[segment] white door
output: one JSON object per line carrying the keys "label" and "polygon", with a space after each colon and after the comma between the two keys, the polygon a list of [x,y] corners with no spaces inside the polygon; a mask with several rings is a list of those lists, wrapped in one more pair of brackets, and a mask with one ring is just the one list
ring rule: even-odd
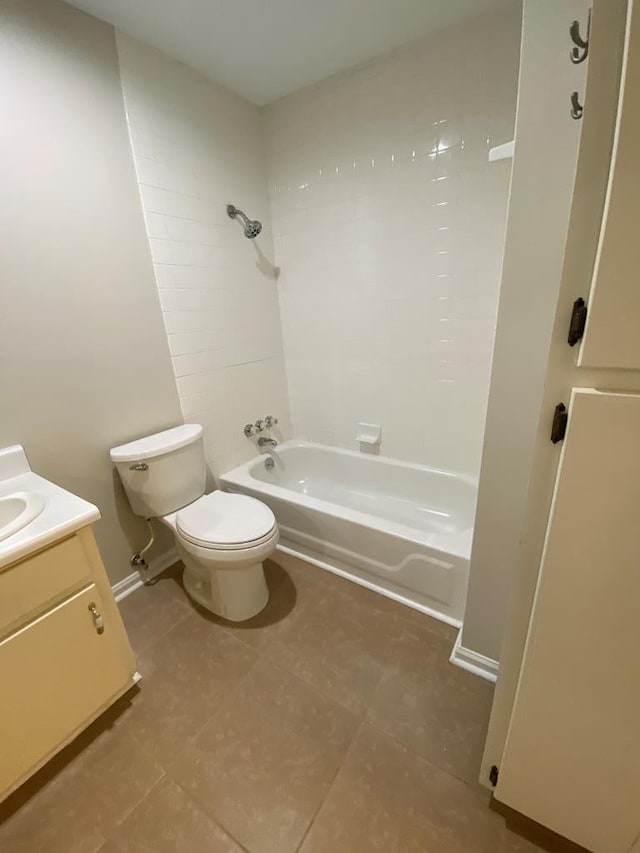
{"label": "white door", "polygon": [[571,399],[569,424],[562,453],[530,628],[517,693],[495,793],[497,799],[596,853],[629,853],[640,834],[640,395],[575,389]]}
{"label": "white door", "polygon": [[578,363],[582,367],[640,369],[640,44],[640,2],[633,0],[631,4],[623,71],[620,119],[617,128],[612,159],[612,171],[605,206],[604,218],[589,301],[587,325]]}
{"label": "white door", "polygon": [[[562,447],[527,638],[495,790],[496,799],[596,853],[640,853],[640,489],[640,0],[630,0],[617,122],[607,194],[588,306],[588,321],[576,368],[557,361],[558,375],[567,376],[567,393],[571,388],[568,429]],[[559,389],[557,377],[550,384]]]}

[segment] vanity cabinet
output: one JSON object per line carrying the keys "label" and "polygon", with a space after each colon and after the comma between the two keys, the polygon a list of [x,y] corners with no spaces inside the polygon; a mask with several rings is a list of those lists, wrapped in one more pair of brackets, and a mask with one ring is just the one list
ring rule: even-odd
{"label": "vanity cabinet", "polygon": [[136,679],[136,663],[90,527],[87,526],[45,549],[0,569],[0,801],[8,795],[133,685]]}

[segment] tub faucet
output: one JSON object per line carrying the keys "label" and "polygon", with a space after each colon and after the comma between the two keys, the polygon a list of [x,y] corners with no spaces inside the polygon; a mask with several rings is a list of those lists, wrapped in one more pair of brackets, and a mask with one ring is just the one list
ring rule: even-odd
{"label": "tub faucet", "polygon": [[274,448],[277,446],[277,442],[275,439],[268,437],[258,437],[258,446],[260,447],[269,446]]}

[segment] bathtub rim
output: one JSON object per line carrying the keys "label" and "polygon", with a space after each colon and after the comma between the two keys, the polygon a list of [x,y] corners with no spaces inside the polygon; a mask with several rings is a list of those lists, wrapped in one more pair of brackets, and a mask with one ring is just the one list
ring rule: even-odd
{"label": "bathtub rim", "polygon": [[381,454],[366,453],[361,451],[299,439],[289,439],[277,444],[276,448],[269,448],[263,451],[258,450],[256,456],[225,473],[221,475],[221,479],[231,476],[240,471],[247,470],[262,459],[270,455],[276,455],[280,450],[298,447],[329,451],[333,454],[351,457],[365,462],[365,464],[384,465],[435,474],[463,481],[477,490],[479,481],[478,477],[452,470],[448,470],[420,463],[412,462]]}
{"label": "bathtub rim", "polygon": [[478,479],[467,475],[384,456],[365,454],[361,452],[298,439],[281,442],[274,450],[261,453],[250,460],[221,475],[218,479],[223,488],[244,488],[256,493],[263,492],[283,501],[303,506],[311,510],[324,513],[335,518],[363,526],[381,529],[408,542],[429,547],[444,555],[450,555],[466,560],[470,560],[475,510],[474,506],[469,526],[461,531],[445,533],[426,533],[422,536],[420,529],[326,500],[309,496],[289,488],[252,476],[251,469],[267,456],[277,456],[278,449],[301,448],[313,448],[357,459],[369,464],[397,467],[409,470],[439,475],[462,481],[473,488],[477,501]]}

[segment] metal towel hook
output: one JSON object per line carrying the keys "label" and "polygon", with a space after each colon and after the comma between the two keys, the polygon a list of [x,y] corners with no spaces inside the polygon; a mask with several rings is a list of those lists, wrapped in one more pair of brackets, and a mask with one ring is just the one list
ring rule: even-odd
{"label": "metal towel hook", "polygon": [[570,59],[575,64],[579,64],[587,58],[589,49],[591,14],[591,9],[589,9],[588,15],[586,39],[580,35],[580,25],[578,20],[574,20],[570,26],[569,32],[574,45],[570,52]]}
{"label": "metal towel hook", "polygon": [[572,118],[576,119],[581,119],[584,111],[583,105],[579,101],[579,96],[577,91],[573,91],[571,95],[571,114]]}

